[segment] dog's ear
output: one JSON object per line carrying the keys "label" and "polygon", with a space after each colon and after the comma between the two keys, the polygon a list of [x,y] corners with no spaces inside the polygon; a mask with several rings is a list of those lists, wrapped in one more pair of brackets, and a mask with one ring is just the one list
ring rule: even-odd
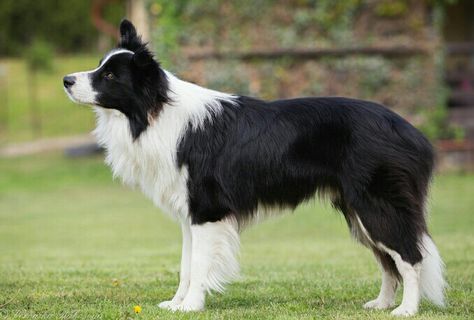
{"label": "dog's ear", "polygon": [[135,26],[129,20],[125,19],[123,19],[120,24],[120,30],[121,40],[124,40],[132,38],[137,37],[137,34]]}
{"label": "dog's ear", "polygon": [[134,52],[144,46],[141,40],[141,38],[137,33],[135,26],[127,19],[123,19],[120,24],[120,41],[118,47],[124,48],[130,50]]}

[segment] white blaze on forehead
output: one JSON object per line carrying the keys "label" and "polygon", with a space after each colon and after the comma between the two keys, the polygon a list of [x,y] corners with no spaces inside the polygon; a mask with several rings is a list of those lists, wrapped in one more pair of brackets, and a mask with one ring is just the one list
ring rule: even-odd
{"label": "white blaze on forehead", "polygon": [[126,49],[117,49],[110,51],[103,59],[99,66],[95,69],[89,72],[93,72],[99,69],[103,66],[104,66],[107,61],[112,57],[115,55],[117,55],[123,53],[129,53],[133,55],[135,53],[131,51]]}
{"label": "white blaze on forehead", "polygon": [[92,80],[90,75],[98,70],[104,66],[110,58],[114,56],[119,54],[126,53],[135,54],[131,51],[126,49],[117,49],[111,51],[105,56],[100,64],[96,69],[88,71],[74,73],[69,76],[75,77],[75,84],[71,87],[65,90],[69,97],[74,101],[79,103],[90,104],[97,104],[97,93],[92,86]]}

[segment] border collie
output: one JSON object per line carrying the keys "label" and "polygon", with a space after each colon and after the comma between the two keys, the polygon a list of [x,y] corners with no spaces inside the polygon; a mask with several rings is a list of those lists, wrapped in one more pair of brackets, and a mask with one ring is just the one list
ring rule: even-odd
{"label": "border collie", "polygon": [[427,194],[434,164],[434,151],[428,140],[415,128],[395,113],[376,103],[340,97],[314,97],[269,101],[210,90],[182,80],[161,68],[131,22],[123,20],[120,26],[121,38],[117,48],[108,53],[94,70],[66,75],[63,80],[66,93],[75,102],[94,106],[97,117],[96,137],[106,151],[106,162],[125,184],[139,187],[156,205],[179,221],[182,229],[182,255],[179,286],[173,298],[158,305],[171,310],[195,311],[204,309],[206,294],[211,291],[223,292],[224,288],[238,273],[239,234],[244,227],[279,209],[292,209],[319,193],[328,194],[335,208],[342,212],[353,236],[374,253],[382,272],[382,285],[378,297],[366,303],[364,308],[381,309],[394,307],[397,284],[403,283],[403,298],[401,304],[392,311],[393,315],[407,316],[416,314],[422,296],[441,307],[444,303],[443,264],[437,249],[428,232],[425,216]]}

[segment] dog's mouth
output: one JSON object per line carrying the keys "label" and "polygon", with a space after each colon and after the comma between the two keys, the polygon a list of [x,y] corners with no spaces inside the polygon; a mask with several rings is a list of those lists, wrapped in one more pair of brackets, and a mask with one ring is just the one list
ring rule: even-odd
{"label": "dog's mouth", "polygon": [[72,92],[71,88],[64,88],[64,90],[69,99],[73,102],[77,104],[84,105],[90,105],[92,104],[88,102],[81,99],[76,98]]}
{"label": "dog's mouth", "polygon": [[79,99],[74,96],[70,88],[64,88],[64,90],[69,99],[73,102],[82,106],[87,107],[87,106],[92,107],[98,107],[106,109],[111,109],[97,101],[92,102]]}
{"label": "dog's mouth", "polygon": [[75,103],[81,104],[80,102],[75,99],[72,93],[70,88],[65,88],[64,86],[64,91],[68,97],[69,99],[70,100]]}
{"label": "dog's mouth", "polygon": [[63,87],[64,90],[66,94],[71,101],[76,102],[74,98],[70,89],[70,88]]}
{"label": "dog's mouth", "polygon": [[91,92],[84,92],[79,89],[81,88],[68,87],[70,88],[64,88],[64,90],[69,99],[73,102],[79,104],[87,105],[91,105],[94,106],[99,104],[96,100],[96,94]]}

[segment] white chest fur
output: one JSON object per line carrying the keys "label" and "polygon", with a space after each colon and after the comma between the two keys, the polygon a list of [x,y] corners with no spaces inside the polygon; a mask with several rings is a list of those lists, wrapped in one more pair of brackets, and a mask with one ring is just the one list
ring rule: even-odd
{"label": "white chest fur", "polygon": [[106,163],[111,167],[114,177],[120,177],[123,182],[132,187],[137,187],[158,206],[168,213],[179,218],[187,216],[187,168],[178,169],[176,161],[176,151],[180,134],[171,135],[171,130],[176,128],[169,128],[169,122],[157,120],[134,142],[130,134],[128,121],[125,116],[117,111],[97,108],[97,127],[94,132],[99,142],[106,150]]}

